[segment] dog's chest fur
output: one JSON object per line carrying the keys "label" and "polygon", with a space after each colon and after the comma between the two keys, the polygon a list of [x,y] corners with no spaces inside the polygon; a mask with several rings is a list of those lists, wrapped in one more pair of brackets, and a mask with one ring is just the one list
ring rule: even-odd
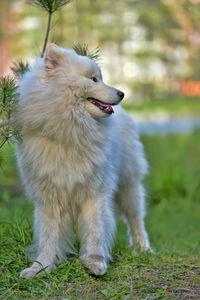
{"label": "dog's chest fur", "polygon": [[[20,153],[18,157],[18,162],[26,187],[29,186],[29,195],[34,190],[35,195],[31,196],[37,199],[41,199],[46,198],[46,194],[49,194],[48,201],[54,201],[55,198],[60,199],[59,201],[66,201],[72,197],[74,198],[76,192],[81,193],[81,185],[84,191],[86,186],[88,191],[100,189],[103,184],[103,180],[101,172],[101,167],[106,163],[106,146],[103,140],[103,134],[105,134],[98,129],[98,131],[86,137],[84,134],[79,132],[78,136],[73,133],[66,143],[59,143],[56,141],[49,138],[34,134],[32,135],[24,136],[22,143],[17,146]],[[45,197],[42,196],[44,192]]]}

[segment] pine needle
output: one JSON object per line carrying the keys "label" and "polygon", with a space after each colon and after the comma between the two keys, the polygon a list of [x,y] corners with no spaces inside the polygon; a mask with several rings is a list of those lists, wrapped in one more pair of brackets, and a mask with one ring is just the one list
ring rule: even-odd
{"label": "pine needle", "polygon": [[88,57],[96,62],[98,62],[100,59],[100,48],[98,47],[92,50],[89,50],[88,45],[86,44],[80,45],[82,44],[78,43],[73,46],[74,51],[79,55],[83,56],[87,56]]}
{"label": "pine needle", "polygon": [[[18,102],[19,96],[18,92],[17,91],[17,87],[15,79],[10,77],[2,77],[4,78],[0,78],[0,121],[2,121],[0,127],[6,130],[6,127],[9,126],[9,122],[12,113],[15,109]],[[6,124],[6,120],[8,123],[8,124]],[[0,131],[0,135],[1,137],[1,133]]]}
{"label": "pine needle", "polygon": [[0,78],[0,105],[1,105],[6,108],[4,109],[9,109],[10,107],[11,106],[17,103],[18,99],[17,87],[16,82],[14,78],[7,76],[9,77],[6,77]]}
{"label": "pine needle", "polygon": [[15,79],[10,77],[2,77],[4,78],[0,78],[0,120],[3,122],[0,122],[0,150],[4,145],[4,144],[8,142],[19,135],[19,130],[16,126],[12,126],[11,121],[10,123],[11,117],[11,116],[16,107],[17,103],[18,103],[19,95],[17,91],[17,87]]}
{"label": "pine needle", "polygon": [[13,67],[12,65],[11,69],[13,72],[16,78],[20,78],[24,73],[30,70],[30,66],[28,62],[24,62],[21,60],[17,61],[14,61],[13,63]]}
{"label": "pine needle", "polygon": [[44,10],[48,12],[49,13],[53,13],[58,10],[62,8],[64,6],[72,2],[74,0],[28,0],[27,3],[31,5]]}

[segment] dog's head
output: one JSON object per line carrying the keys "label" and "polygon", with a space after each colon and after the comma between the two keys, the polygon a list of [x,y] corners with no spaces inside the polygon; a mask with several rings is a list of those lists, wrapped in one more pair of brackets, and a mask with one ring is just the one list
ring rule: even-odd
{"label": "dog's head", "polygon": [[75,97],[75,101],[78,101],[82,103],[87,111],[94,117],[106,117],[110,115],[114,112],[112,106],[117,104],[124,98],[124,93],[116,89],[105,84],[102,80],[101,70],[95,62],[86,56],[82,56],[78,55],[75,51],[61,48],[54,44],[50,44],[47,48],[44,60],[44,64],[47,78],[50,80],[56,80],[59,86],[66,86],[68,89],[73,90]]}

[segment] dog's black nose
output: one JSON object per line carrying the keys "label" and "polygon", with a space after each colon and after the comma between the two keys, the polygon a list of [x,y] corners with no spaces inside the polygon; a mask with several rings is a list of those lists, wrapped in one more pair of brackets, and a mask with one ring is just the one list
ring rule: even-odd
{"label": "dog's black nose", "polygon": [[124,93],[120,91],[117,91],[117,95],[121,98],[121,101],[124,97]]}

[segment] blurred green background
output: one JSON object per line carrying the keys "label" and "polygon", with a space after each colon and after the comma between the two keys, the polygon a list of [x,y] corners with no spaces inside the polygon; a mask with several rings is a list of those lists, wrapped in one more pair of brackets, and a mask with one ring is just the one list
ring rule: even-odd
{"label": "blurred green background", "polygon": [[[167,98],[169,102],[175,96],[179,94],[191,94],[195,92],[183,88],[183,82],[190,80],[196,81],[200,80],[199,64],[200,60],[199,50],[200,46],[200,28],[199,24],[200,12],[200,0],[122,0],[112,2],[105,0],[75,0],[53,16],[53,22],[49,41],[57,43],[62,46],[70,48],[76,42],[88,44],[90,48],[100,47],[102,51],[102,59],[101,63],[105,80],[119,87],[125,91],[127,101],[142,101],[147,100],[152,101],[159,98]],[[36,56],[40,55],[44,38],[47,19],[46,13],[31,6],[22,0],[1,0],[0,21],[0,75],[8,74],[13,59],[22,58],[32,62]],[[199,85],[198,90],[197,94],[200,95]]]}

